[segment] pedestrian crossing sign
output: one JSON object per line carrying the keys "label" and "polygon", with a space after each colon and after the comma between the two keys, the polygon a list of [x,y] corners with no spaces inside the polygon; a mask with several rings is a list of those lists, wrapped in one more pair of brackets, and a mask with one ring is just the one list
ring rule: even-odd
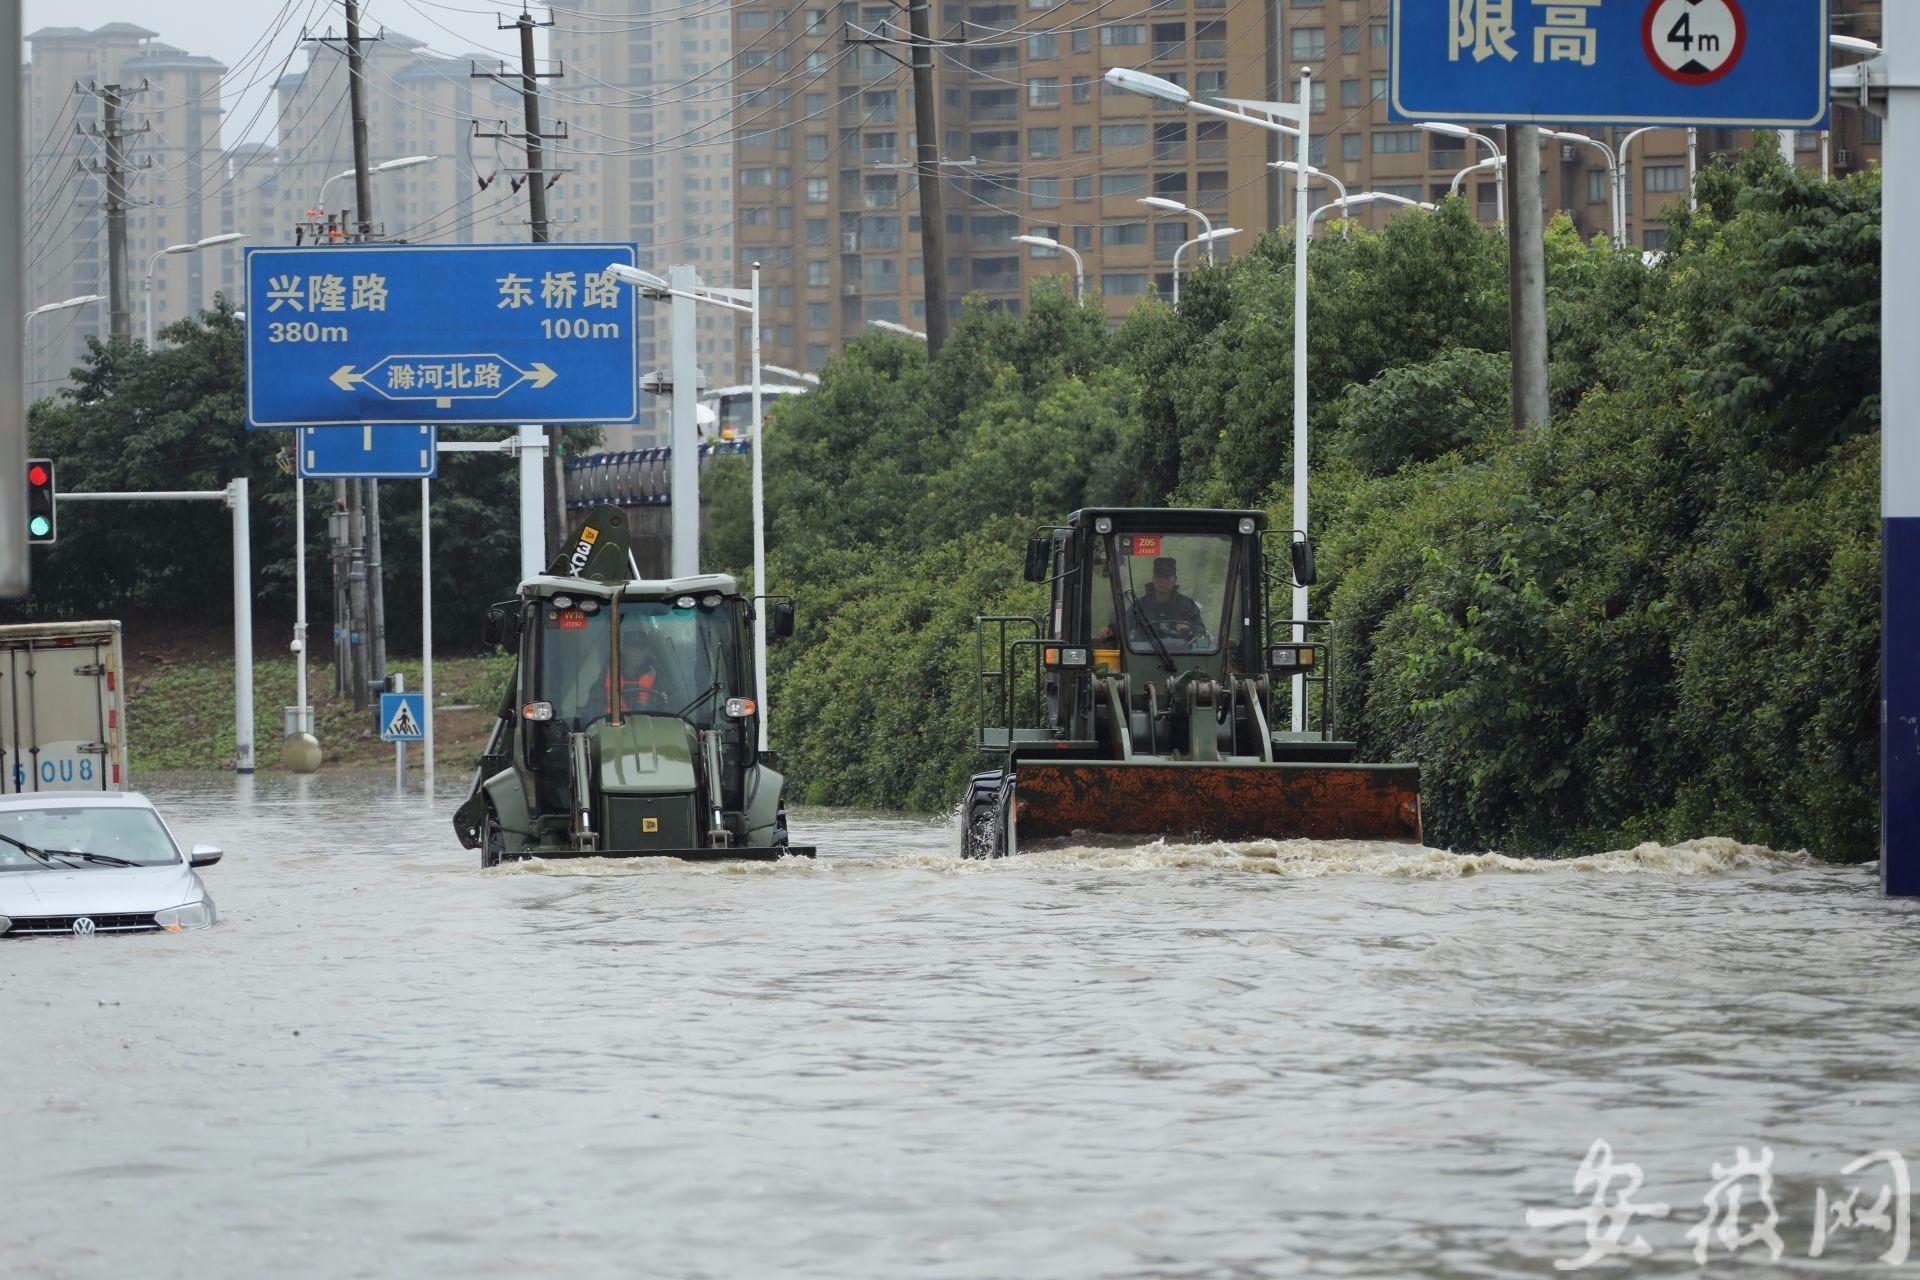
{"label": "pedestrian crossing sign", "polygon": [[392,693],[381,693],[379,713],[382,739],[386,741],[418,741],[424,738],[424,694],[420,692]]}

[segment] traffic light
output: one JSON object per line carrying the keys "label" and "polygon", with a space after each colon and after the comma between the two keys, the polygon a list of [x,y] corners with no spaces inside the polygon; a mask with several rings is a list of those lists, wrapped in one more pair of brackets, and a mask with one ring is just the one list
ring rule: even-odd
{"label": "traffic light", "polygon": [[57,539],[56,494],[54,468],[50,459],[28,459],[26,472],[27,490],[27,516],[29,544],[53,544]]}

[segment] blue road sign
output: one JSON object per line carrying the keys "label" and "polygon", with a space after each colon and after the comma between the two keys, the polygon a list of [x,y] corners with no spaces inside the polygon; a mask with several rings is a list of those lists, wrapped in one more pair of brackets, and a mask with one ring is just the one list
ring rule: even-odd
{"label": "blue road sign", "polygon": [[297,470],[301,478],[431,478],[437,474],[436,427],[363,424],[359,426],[304,427],[297,432]]}
{"label": "blue road sign", "polygon": [[425,709],[423,692],[409,692],[399,693],[385,692],[380,695],[379,723],[382,739],[386,741],[417,741],[424,739],[424,719]]}
{"label": "blue road sign", "polygon": [[625,244],[350,246],[248,249],[246,256],[246,417],[253,429],[377,423],[429,424],[618,423],[638,420],[634,290],[607,274],[609,263],[634,264],[635,248]]}
{"label": "blue road sign", "polygon": [[1509,123],[1659,125],[1817,129],[1825,127],[1829,111],[1829,0],[1392,0],[1389,112],[1394,119]]}

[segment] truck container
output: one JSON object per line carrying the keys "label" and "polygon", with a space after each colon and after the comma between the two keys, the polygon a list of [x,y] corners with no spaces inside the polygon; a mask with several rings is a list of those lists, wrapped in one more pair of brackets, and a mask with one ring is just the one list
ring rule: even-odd
{"label": "truck container", "polygon": [[119,791],[127,786],[124,663],[120,621],[78,621],[0,626],[0,794],[64,791]]}

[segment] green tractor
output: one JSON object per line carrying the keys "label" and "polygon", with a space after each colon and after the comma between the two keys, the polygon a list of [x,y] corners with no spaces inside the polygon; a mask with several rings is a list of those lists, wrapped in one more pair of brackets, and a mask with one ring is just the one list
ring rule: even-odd
{"label": "green tractor", "polygon": [[1315,580],[1313,545],[1302,536],[1288,542],[1288,574],[1273,575],[1266,564],[1266,514],[1257,511],[1103,509],[1079,511],[1028,541],[1025,577],[1051,587],[1044,617],[991,615],[978,618],[977,747],[994,759],[995,768],[975,775],[962,799],[964,855],[1002,857],[1026,842],[1090,834],[1152,839],[1363,839],[1419,843],[1421,836],[1418,765],[1355,763],[1356,745],[1335,735],[1334,660],[1330,623],[1271,615],[1270,594]]}
{"label": "green tractor", "polygon": [[[513,650],[517,660],[469,796],[453,817],[462,846],[479,850],[483,868],[516,858],[659,857],[710,860],[813,856],[813,848],[791,845],[783,800],[785,781],[760,745],[751,626],[755,604],[728,575],[710,575],[651,581],[631,577],[627,514],[614,506],[595,507],[568,551],[543,575],[523,581],[516,599],[491,606],[484,629],[486,642]],[[794,611],[790,601],[770,604],[769,631],[777,639],[792,635]]]}

